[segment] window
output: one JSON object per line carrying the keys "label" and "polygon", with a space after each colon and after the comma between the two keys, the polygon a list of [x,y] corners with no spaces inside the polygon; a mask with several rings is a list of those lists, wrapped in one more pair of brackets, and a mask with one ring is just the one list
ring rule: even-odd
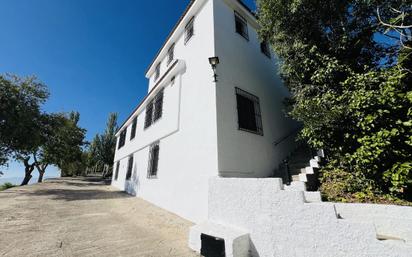
{"label": "window", "polygon": [[167,65],[169,65],[174,59],[174,48],[175,44],[171,44],[173,45],[168,49],[168,56]]}
{"label": "window", "polygon": [[116,179],[117,181],[119,172],[120,164],[119,160],[116,164],[115,172],[114,177],[115,181]]}
{"label": "window", "polygon": [[192,17],[185,27],[185,41],[184,39],[185,45],[189,40],[194,34],[194,17]]}
{"label": "window", "polygon": [[162,117],[163,99],[163,88],[156,96],[154,100],[154,108],[153,123]]}
{"label": "window", "polygon": [[149,157],[148,170],[147,178],[156,178],[157,176],[158,167],[159,157],[159,153],[160,147],[159,149],[159,144],[158,142],[154,144],[150,147]]}
{"label": "window", "polygon": [[120,134],[119,140],[118,149],[122,148],[125,144],[126,138],[127,128],[125,128]]}
{"label": "window", "polygon": [[153,100],[152,100],[147,104],[146,108],[145,125],[145,129],[149,127],[152,123],[153,113]]}
{"label": "window", "polygon": [[133,165],[133,155],[129,157],[128,162],[126,177],[126,180],[130,180],[132,175]]}
{"label": "window", "polygon": [[158,79],[160,75],[160,71],[161,63],[160,62],[156,65],[155,72],[155,80],[157,80]]}
{"label": "window", "polygon": [[236,88],[237,111],[238,113],[238,126],[239,130],[243,130],[261,135],[263,135],[263,131],[262,124],[260,108],[259,98],[249,93],[238,88]]}
{"label": "window", "polygon": [[271,58],[270,49],[268,44],[267,41],[264,41],[260,43],[260,48],[262,53],[264,54],[269,58]]}
{"label": "window", "polygon": [[149,127],[155,122],[162,117],[163,105],[163,101],[164,89],[161,89],[151,101],[147,104],[146,109],[145,125],[145,129]]}
{"label": "window", "polygon": [[244,19],[241,15],[236,12],[235,13],[235,22],[236,32],[246,39],[249,40],[248,31],[247,23],[246,19]]}
{"label": "window", "polygon": [[134,117],[132,124],[131,133],[130,140],[134,139],[136,134],[137,122],[137,117]]}

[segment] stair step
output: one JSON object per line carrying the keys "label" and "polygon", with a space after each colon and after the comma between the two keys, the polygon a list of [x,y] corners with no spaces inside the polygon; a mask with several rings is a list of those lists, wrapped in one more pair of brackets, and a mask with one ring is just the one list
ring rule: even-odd
{"label": "stair step", "polygon": [[290,185],[285,185],[284,188],[285,191],[306,191],[306,186],[305,182],[297,181],[292,181]]}
{"label": "stair step", "polygon": [[308,191],[304,192],[304,194],[306,202],[310,203],[317,202],[322,202],[321,197],[321,195],[319,191],[312,192]]}

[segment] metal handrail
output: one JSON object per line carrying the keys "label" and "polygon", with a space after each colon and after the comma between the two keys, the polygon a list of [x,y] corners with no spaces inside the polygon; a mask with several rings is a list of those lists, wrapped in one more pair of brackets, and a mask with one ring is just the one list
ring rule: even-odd
{"label": "metal handrail", "polygon": [[288,135],[284,136],[277,140],[273,142],[274,146],[277,146],[278,145],[293,135],[298,134],[296,133],[300,131],[302,127],[299,126],[299,127],[295,129],[290,133]]}

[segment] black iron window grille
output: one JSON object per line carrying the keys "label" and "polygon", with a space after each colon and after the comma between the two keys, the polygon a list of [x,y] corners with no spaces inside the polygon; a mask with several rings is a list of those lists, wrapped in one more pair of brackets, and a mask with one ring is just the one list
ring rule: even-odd
{"label": "black iron window grille", "polygon": [[151,101],[147,104],[146,109],[145,125],[145,129],[149,127],[158,120],[162,117],[163,109],[163,103],[164,89],[161,89]]}
{"label": "black iron window grille", "polygon": [[150,178],[156,178],[157,176],[158,167],[159,159],[159,153],[160,149],[159,146],[159,142],[158,142],[151,145],[149,153],[149,159],[147,177]]}
{"label": "black iron window grille", "polygon": [[185,28],[185,40],[184,38],[185,45],[189,40],[194,34],[194,17],[192,17],[186,25]]}
{"label": "black iron window grille", "polygon": [[168,66],[174,59],[174,50],[175,44],[171,44],[173,45],[168,49],[168,54],[167,52],[168,57],[167,64]]}
{"label": "black iron window grille", "polygon": [[249,40],[248,32],[248,28],[246,19],[241,16],[240,14],[235,11],[235,22],[236,32],[246,39]]}
{"label": "black iron window grille", "polygon": [[260,43],[261,52],[267,56],[269,58],[271,58],[271,55],[269,45],[267,42],[268,41],[264,41]]}
{"label": "black iron window grille", "polygon": [[120,162],[119,160],[116,164],[115,172],[114,177],[115,180],[119,179],[118,178],[119,170],[120,166]]}
{"label": "black iron window grille", "polygon": [[162,117],[163,101],[163,95],[164,91],[163,89],[155,96],[154,103],[154,108],[153,123]]}
{"label": "black iron window grille", "polygon": [[152,100],[147,104],[146,108],[145,125],[145,129],[149,127],[150,126],[151,126],[153,118],[153,100]]}
{"label": "black iron window grille", "polygon": [[133,165],[133,158],[134,160],[133,156],[130,156],[128,160],[128,163],[126,176],[126,180],[130,180],[132,175]]}
{"label": "black iron window grille", "polygon": [[236,88],[237,111],[238,113],[238,129],[241,130],[258,134],[263,135],[262,121],[259,98],[256,96],[238,88]]}
{"label": "black iron window grille", "polygon": [[136,135],[137,123],[137,117],[134,117],[132,124],[131,131],[131,133],[130,140],[134,139]]}
{"label": "black iron window grille", "polygon": [[159,78],[160,74],[161,63],[160,62],[156,65],[155,72],[155,80],[157,80]]}
{"label": "black iron window grille", "polygon": [[118,149],[122,148],[125,144],[126,138],[127,128],[125,128],[120,134],[119,140]]}

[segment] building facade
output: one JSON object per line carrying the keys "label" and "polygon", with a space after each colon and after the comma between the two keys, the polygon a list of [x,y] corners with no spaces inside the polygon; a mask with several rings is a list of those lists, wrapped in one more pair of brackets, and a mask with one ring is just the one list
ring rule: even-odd
{"label": "building facade", "polygon": [[[148,93],[118,130],[112,185],[195,222],[206,220],[208,212],[208,182],[211,177],[271,177],[280,163],[294,148],[293,137],[274,144],[295,130],[296,124],[285,117],[282,105],[288,91],[282,84],[277,72],[276,58],[266,43],[260,40],[257,33],[259,27],[253,13],[238,0],[192,0],[188,6],[148,69],[145,76],[149,79]],[[213,73],[208,58],[217,56],[221,62],[216,66],[217,81],[213,81]]]}

